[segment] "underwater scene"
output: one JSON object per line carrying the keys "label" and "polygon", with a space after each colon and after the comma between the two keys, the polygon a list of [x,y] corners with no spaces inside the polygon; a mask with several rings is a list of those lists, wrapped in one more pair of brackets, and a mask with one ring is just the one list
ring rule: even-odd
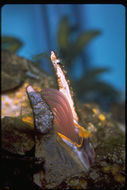
{"label": "underwater scene", "polygon": [[1,184],[2,190],[17,190],[26,188],[31,190],[52,189],[89,189],[98,190],[102,189],[121,190],[125,190],[125,7],[120,4],[5,4],[1,9],[1,76],[1,153],[2,171]]}

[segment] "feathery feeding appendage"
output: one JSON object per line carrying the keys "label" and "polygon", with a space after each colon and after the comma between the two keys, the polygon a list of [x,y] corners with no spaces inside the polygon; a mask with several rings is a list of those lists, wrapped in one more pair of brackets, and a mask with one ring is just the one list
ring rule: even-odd
{"label": "feathery feeding appendage", "polygon": [[78,117],[76,112],[75,109],[74,104],[70,90],[68,83],[65,77],[64,73],[59,64],[60,62],[59,58],[58,60],[54,52],[52,50],[51,52],[51,60],[56,73],[58,86],[59,87],[59,91],[61,91],[66,97],[70,105],[72,112],[74,120],[78,121]]}

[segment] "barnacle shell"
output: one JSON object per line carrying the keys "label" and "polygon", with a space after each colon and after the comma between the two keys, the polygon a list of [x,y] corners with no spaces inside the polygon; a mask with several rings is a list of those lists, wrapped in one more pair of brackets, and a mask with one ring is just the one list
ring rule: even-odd
{"label": "barnacle shell", "polygon": [[41,93],[43,98],[49,105],[54,115],[54,126],[57,133],[62,139],[67,146],[64,147],[67,148],[72,155],[75,160],[88,170],[93,163],[94,161],[95,156],[94,149],[92,145],[89,141],[88,136],[89,138],[89,133],[82,127],[77,124],[73,119],[73,117],[71,109],[67,99],[66,98],[63,93],[55,89],[44,89]]}

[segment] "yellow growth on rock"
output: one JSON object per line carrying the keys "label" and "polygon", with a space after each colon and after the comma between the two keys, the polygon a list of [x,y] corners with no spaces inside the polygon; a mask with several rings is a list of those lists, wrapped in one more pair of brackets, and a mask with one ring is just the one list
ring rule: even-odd
{"label": "yellow growth on rock", "polygon": [[9,102],[5,102],[5,105],[8,106],[10,105]]}
{"label": "yellow growth on rock", "polygon": [[25,117],[27,118],[22,118],[22,121],[26,122],[32,125],[33,125],[33,118],[29,116]]}
{"label": "yellow growth on rock", "polygon": [[106,166],[102,169],[106,172],[109,172],[111,170],[111,166],[109,164],[108,166]]}
{"label": "yellow growth on rock", "polygon": [[2,95],[2,101],[6,100],[5,99]]}
{"label": "yellow growth on rock", "polygon": [[16,106],[19,102],[19,99],[18,101],[17,99],[13,101]]}
{"label": "yellow growth on rock", "polygon": [[10,93],[9,92],[8,97],[13,98],[15,96],[14,93]]}
{"label": "yellow growth on rock", "polygon": [[96,114],[98,114],[98,110],[94,108],[91,110]]}
{"label": "yellow growth on rock", "polygon": [[23,102],[22,105],[22,107],[26,107],[27,105],[27,103]]}
{"label": "yellow growth on rock", "polygon": [[2,114],[3,116],[6,112],[3,108],[2,110]]}
{"label": "yellow growth on rock", "polygon": [[16,98],[22,98],[23,94],[19,92],[17,93],[16,94]]}
{"label": "yellow growth on rock", "polygon": [[79,135],[86,138],[90,136],[91,134],[91,132],[87,130],[78,124],[74,123],[80,130]]}
{"label": "yellow growth on rock", "polygon": [[115,181],[122,183],[125,182],[125,177],[120,174],[115,176],[114,177]]}
{"label": "yellow growth on rock", "polygon": [[106,119],[104,115],[102,114],[101,114],[97,117],[102,121],[104,121]]}

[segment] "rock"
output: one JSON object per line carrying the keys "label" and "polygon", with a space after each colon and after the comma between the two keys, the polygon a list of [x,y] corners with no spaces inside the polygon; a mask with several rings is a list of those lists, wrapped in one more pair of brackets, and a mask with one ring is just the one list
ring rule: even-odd
{"label": "rock", "polygon": [[[43,85],[48,87],[49,83],[48,84],[48,80],[50,80],[50,85],[57,85],[54,83],[54,79],[51,79],[53,78],[45,73],[46,72],[40,71],[40,69],[37,65],[35,66],[33,62],[26,59],[8,51],[9,50],[2,50],[2,89],[2,93],[8,91],[13,90],[18,87],[20,87],[27,79],[31,84],[36,83],[38,87],[38,82],[43,88]],[[28,80],[29,79],[31,80]]]}
{"label": "rock", "polygon": [[[84,170],[81,168],[79,166],[72,158],[68,152],[63,147],[59,142],[58,139],[54,133],[55,132],[50,132],[50,134],[38,137],[40,136],[37,136],[36,138],[36,142],[35,157],[38,158],[42,157],[45,161],[44,166],[40,172],[34,175],[34,182],[40,186],[42,188],[44,188],[44,179],[45,181],[45,188],[53,188],[60,184],[62,182],[67,178],[69,177],[81,175],[81,174]],[[43,177],[42,175],[42,170],[44,173]]]}
{"label": "rock", "polygon": [[2,148],[5,150],[9,151],[9,152],[21,155],[25,155],[27,151],[29,151],[33,148],[34,144],[34,130],[33,130],[24,122],[22,122],[22,120],[18,118],[4,117],[2,120]]}
{"label": "rock", "polygon": [[[34,145],[34,137],[36,137],[35,157],[44,159],[44,163],[34,175],[34,182],[43,189],[46,188],[52,189],[53,188],[60,188],[67,189],[71,188],[88,189],[124,189],[125,185],[125,135],[124,130],[121,130],[116,121],[111,118],[110,113],[103,113],[97,105],[93,104],[84,104],[77,101],[76,106],[79,117],[79,124],[87,129],[91,131],[90,141],[91,141],[95,149],[96,157],[95,162],[91,169],[87,172],[82,170],[79,166],[73,159],[69,153],[57,140],[56,135],[52,130],[43,136],[32,132],[34,127],[32,111],[26,92],[26,87],[31,84],[34,89],[39,91],[44,88],[57,88],[56,82],[54,77],[48,75],[39,69],[31,61],[28,68],[23,66],[22,74],[20,73],[23,79],[17,79],[17,83],[11,86],[4,77],[4,80],[8,87],[2,90],[12,89],[12,92],[5,91],[2,95],[2,147],[10,152],[18,154],[24,154],[28,151],[31,150]],[[33,73],[39,77],[35,78],[26,74],[29,69]],[[21,58],[17,56],[17,63],[20,62]],[[2,61],[6,62],[6,59],[2,57]],[[10,67],[11,71],[15,67]],[[9,54],[10,57],[15,55]],[[14,89],[17,85],[19,88]],[[19,85],[21,81],[22,85]],[[19,69],[15,71],[19,71]]]}
{"label": "rock", "polygon": [[25,73],[28,69],[27,63],[26,59],[22,58],[20,58],[15,54],[13,54],[6,50],[5,50],[3,51],[2,52],[2,92],[12,89],[13,89],[19,86],[24,82],[25,78]]}
{"label": "rock", "polygon": [[[92,134],[90,139],[93,144],[95,149],[96,155],[95,163],[94,164],[88,173],[84,173],[81,177],[77,177],[74,179],[79,179],[83,178],[87,183],[85,187],[87,189],[124,189],[125,187],[125,133],[121,130],[117,124],[117,122],[113,121],[109,114],[104,113],[100,110],[98,106],[82,104],[78,103],[77,110],[80,117],[82,126],[84,126],[88,129],[92,129]],[[70,184],[67,179],[62,184],[57,187],[66,189],[70,188]],[[102,116],[104,117],[100,117],[100,114],[104,115]],[[80,181],[78,185],[80,186]],[[78,189],[83,189],[82,187]],[[74,178],[69,178],[72,179]]]}

